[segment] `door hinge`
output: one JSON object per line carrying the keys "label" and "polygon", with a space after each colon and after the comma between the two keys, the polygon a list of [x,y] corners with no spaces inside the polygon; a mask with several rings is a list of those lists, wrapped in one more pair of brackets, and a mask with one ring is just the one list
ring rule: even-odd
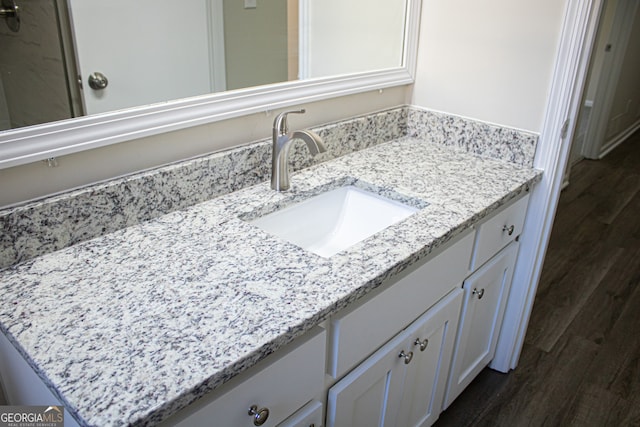
{"label": "door hinge", "polygon": [[561,129],[561,139],[565,139],[567,137],[569,128],[570,120],[568,119],[566,119]]}

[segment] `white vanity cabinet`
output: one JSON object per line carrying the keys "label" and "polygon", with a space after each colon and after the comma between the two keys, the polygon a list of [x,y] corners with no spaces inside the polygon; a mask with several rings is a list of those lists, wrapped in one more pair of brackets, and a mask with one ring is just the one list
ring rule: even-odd
{"label": "white vanity cabinet", "polygon": [[471,262],[472,267],[475,271],[465,280],[463,285],[464,297],[453,359],[443,409],[446,409],[469,384],[491,361],[494,357],[506,306],[519,246],[517,237],[521,234],[529,196],[527,195],[490,218],[478,227],[474,251]]}
{"label": "white vanity cabinet", "polygon": [[469,232],[427,261],[410,267],[369,295],[345,309],[332,316],[330,322],[328,374],[338,380],[413,322],[427,310],[454,289],[459,287],[469,272],[468,267],[474,240],[474,233]]}
{"label": "white vanity cabinet", "polygon": [[448,371],[462,296],[461,289],[455,289],[447,296],[343,378],[329,390],[327,407],[327,427],[408,426],[420,426],[433,424],[440,412],[446,377],[442,374]]}
{"label": "white vanity cabinet", "polygon": [[459,286],[468,274],[468,266],[475,234],[469,232],[433,258],[404,272],[390,283],[383,286],[381,291],[332,317],[331,325],[328,373],[338,381],[328,391],[326,424],[330,427],[383,425],[388,426],[428,426],[437,419],[442,406],[459,317],[463,293]]}

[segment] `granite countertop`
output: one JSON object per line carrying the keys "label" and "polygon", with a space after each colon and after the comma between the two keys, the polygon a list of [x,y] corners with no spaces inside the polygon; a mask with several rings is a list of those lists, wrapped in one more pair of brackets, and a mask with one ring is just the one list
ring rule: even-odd
{"label": "granite countertop", "polygon": [[[0,272],[0,291],[5,302],[0,308],[0,328],[82,425],[154,425],[264,358],[460,233],[507,202],[525,192],[542,177],[540,171],[405,137],[335,159],[291,175],[292,191],[277,194],[265,182],[22,263]],[[245,221],[321,191],[349,183],[368,188],[422,208],[409,218],[329,258],[323,258],[271,236]]]}

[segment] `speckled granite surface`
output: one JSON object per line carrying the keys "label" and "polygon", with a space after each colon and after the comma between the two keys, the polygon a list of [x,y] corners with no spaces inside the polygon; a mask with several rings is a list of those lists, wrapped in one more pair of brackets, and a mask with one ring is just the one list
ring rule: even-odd
{"label": "speckled granite surface", "polygon": [[[176,211],[233,191],[267,180],[270,172],[270,142],[266,140],[125,177],[13,208],[0,211],[0,269],[59,249]],[[485,156],[507,160],[517,164],[532,166],[537,135],[408,106],[396,108],[321,126],[313,129],[324,138],[329,151],[315,158],[308,156],[302,143],[293,146],[290,160],[293,171],[407,135]]]}
{"label": "speckled granite surface", "polygon": [[[6,210],[0,210],[0,268],[4,267],[151,219],[269,179],[271,164],[271,140],[263,140],[239,147],[177,163],[92,186]],[[318,127],[313,129],[325,140],[328,151],[313,159],[305,153],[304,143],[295,142],[290,152],[290,166],[292,171],[406,135],[407,107],[401,107]]]}
{"label": "speckled granite surface", "polygon": [[519,165],[532,167],[537,143],[538,135],[531,133],[487,123],[415,107],[410,107],[408,111],[407,124],[408,131],[407,136],[416,137],[426,139],[430,142],[458,149],[481,156],[508,161]]}
{"label": "speckled granite surface", "polygon": [[[0,271],[0,328],[83,425],[150,425],[162,420],[300,335],[460,233],[508,201],[520,195],[541,178],[541,172],[510,163],[475,156],[420,139],[405,137],[305,169],[292,175],[292,192],[274,193],[266,182],[53,252]],[[321,258],[269,235],[241,219],[274,209],[348,181],[429,203],[409,218],[330,258]]]}

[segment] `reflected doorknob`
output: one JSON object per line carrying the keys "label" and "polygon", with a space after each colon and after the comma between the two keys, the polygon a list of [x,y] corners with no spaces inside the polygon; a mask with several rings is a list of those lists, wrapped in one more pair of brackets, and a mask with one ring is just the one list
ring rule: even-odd
{"label": "reflected doorknob", "polygon": [[101,90],[107,87],[108,83],[108,81],[107,77],[103,74],[99,72],[94,72],[89,76],[88,81],[90,87],[95,90]]}

